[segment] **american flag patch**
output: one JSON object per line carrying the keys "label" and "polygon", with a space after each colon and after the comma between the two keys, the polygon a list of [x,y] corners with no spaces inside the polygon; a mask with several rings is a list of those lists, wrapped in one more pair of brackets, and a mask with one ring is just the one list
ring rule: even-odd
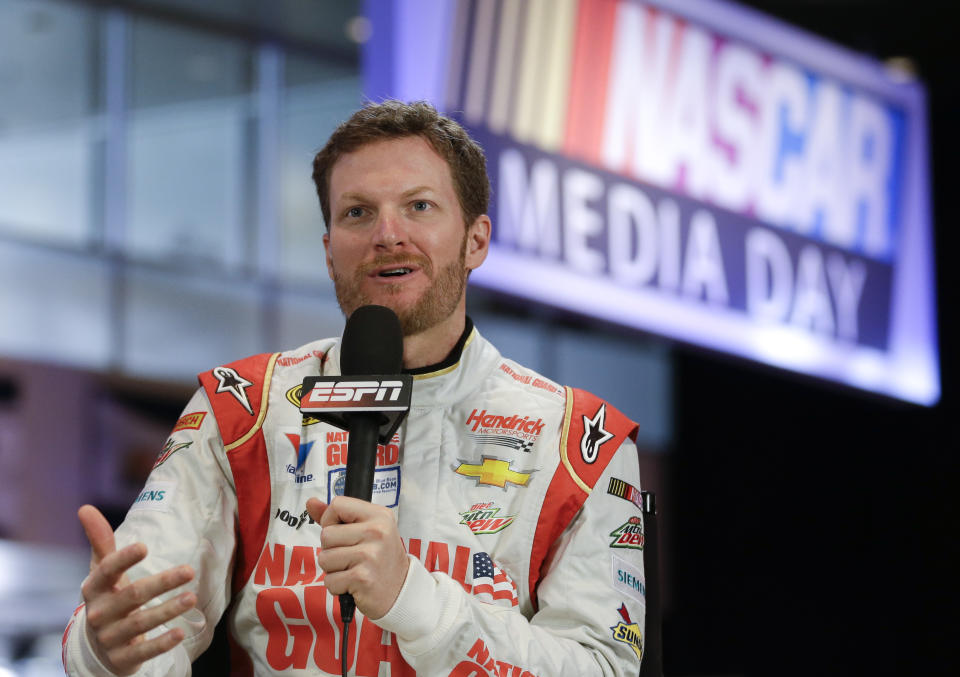
{"label": "american flag patch", "polygon": [[628,483],[620,479],[611,477],[609,483],[607,493],[624,499],[630,501],[643,511],[644,505],[642,492]]}
{"label": "american flag patch", "polygon": [[473,555],[473,586],[472,593],[483,601],[490,603],[494,603],[500,600],[509,600],[512,606],[518,606],[518,598],[515,584],[492,560],[486,552],[478,552]]}

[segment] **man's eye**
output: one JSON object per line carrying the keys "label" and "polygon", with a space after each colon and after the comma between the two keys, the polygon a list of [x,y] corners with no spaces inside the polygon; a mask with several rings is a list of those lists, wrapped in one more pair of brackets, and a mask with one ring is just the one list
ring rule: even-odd
{"label": "man's eye", "polygon": [[346,216],[350,218],[360,218],[363,214],[363,209],[360,207],[353,207],[346,211]]}
{"label": "man's eye", "polygon": [[430,208],[430,203],[424,200],[418,200],[413,202],[413,209],[416,211],[425,211]]}

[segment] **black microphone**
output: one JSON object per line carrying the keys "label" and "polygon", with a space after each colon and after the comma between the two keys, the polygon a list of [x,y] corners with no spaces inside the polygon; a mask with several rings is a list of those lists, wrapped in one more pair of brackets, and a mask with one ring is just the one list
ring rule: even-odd
{"label": "black microphone", "polygon": [[[341,342],[340,363],[342,376],[398,375],[402,369],[403,341],[399,320],[391,309],[376,305],[367,305],[356,309],[347,320]],[[380,430],[387,417],[379,411],[348,411],[343,413],[349,433],[344,495],[367,501],[371,501]],[[353,619],[355,604],[351,594],[340,594],[341,618],[346,624]]]}

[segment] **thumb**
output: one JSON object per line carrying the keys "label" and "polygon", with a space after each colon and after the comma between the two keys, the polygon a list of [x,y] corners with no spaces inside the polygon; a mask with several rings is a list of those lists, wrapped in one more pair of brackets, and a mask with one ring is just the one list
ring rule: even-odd
{"label": "thumb", "polygon": [[308,499],[305,507],[311,518],[319,524],[324,513],[327,509],[328,505],[319,499],[312,497]]}
{"label": "thumb", "polygon": [[107,520],[98,509],[90,505],[84,505],[78,511],[78,516],[91,546],[91,570],[100,563],[103,558],[116,551],[114,533]]}

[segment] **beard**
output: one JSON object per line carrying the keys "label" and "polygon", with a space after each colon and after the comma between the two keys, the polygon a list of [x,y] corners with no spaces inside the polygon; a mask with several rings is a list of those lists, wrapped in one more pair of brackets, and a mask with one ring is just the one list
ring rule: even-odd
{"label": "beard", "polygon": [[398,315],[403,337],[415,335],[433,327],[449,317],[456,309],[463,295],[469,271],[465,265],[467,238],[465,233],[458,258],[435,274],[433,265],[425,256],[405,254],[385,254],[377,257],[371,262],[360,267],[349,277],[334,271],[334,285],[338,302],[345,316],[349,317],[357,308],[373,303],[370,297],[361,291],[362,283],[372,270],[387,265],[417,266],[432,283],[413,304],[406,307],[398,307],[390,298],[400,295],[404,284],[390,284],[381,288],[381,292],[386,298],[382,298],[377,302],[390,308]]}

